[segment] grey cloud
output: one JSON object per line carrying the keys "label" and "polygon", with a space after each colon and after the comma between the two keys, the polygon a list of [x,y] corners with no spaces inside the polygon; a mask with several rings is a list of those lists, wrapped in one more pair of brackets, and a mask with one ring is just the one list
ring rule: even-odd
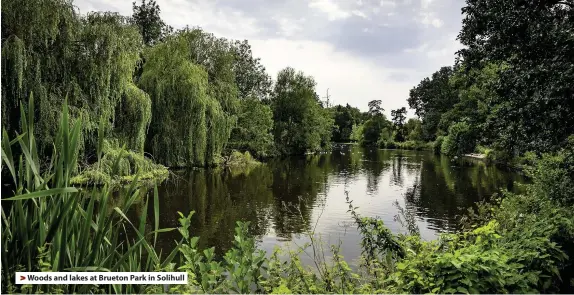
{"label": "grey cloud", "polygon": [[360,18],[350,18],[339,22],[331,27],[331,31],[327,35],[317,37],[324,39],[333,43],[338,49],[351,52],[355,54],[359,54],[365,57],[386,56],[402,52],[406,48],[416,47],[420,42],[421,37],[420,31],[413,27],[402,26],[398,27],[390,27],[373,24],[371,21]]}
{"label": "grey cloud", "polygon": [[[230,15],[239,12],[247,17],[255,19],[259,31],[257,38],[266,39],[279,37],[289,39],[323,41],[332,44],[336,50],[346,52],[369,60],[381,66],[404,69],[420,69],[430,62],[424,54],[414,54],[404,51],[417,48],[424,44],[430,44],[425,50],[436,50],[445,44],[445,36],[451,36],[458,33],[461,23],[461,14],[460,9],[464,3],[462,0],[432,0],[425,6],[423,0],[330,0],[349,13],[349,17],[330,21],[327,14],[309,6],[310,0],[206,0],[211,2],[217,10]],[[115,2],[103,1],[76,0],[80,2],[89,2],[95,9],[114,10]],[[436,28],[430,24],[421,23],[421,18],[427,15],[429,21],[436,18],[442,22],[442,26]],[[357,10],[366,16],[366,18],[350,13]],[[190,20],[189,26],[200,25]],[[186,0],[194,3],[200,0]]]}
{"label": "grey cloud", "polygon": [[[241,12],[248,16],[256,19],[261,30],[261,38],[283,37],[289,39],[320,40],[334,45],[337,50],[343,51],[369,59],[382,65],[403,68],[419,68],[421,64],[426,62],[426,58],[403,52],[408,49],[414,49],[425,43],[441,47],[440,40],[446,35],[457,34],[461,24],[461,16],[460,9],[463,4],[462,0],[432,0],[426,7],[422,0],[385,0],[382,6],[380,0],[347,1],[333,0],[339,6],[350,13],[354,10],[363,13],[367,18],[351,14],[349,17],[336,20],[329,20],[327,15],[309,7],[309,2],[301,0],[269,1],[265,0],[219,0],[216,5]],[[278,19],[292,25],[300,26],[302,30],[293,35],[282,34],[281,24]],[[429,22],[436,18],[442,22],[442,26],[436,28],[429,23],[424,25],[420,20],[427,14]]]}

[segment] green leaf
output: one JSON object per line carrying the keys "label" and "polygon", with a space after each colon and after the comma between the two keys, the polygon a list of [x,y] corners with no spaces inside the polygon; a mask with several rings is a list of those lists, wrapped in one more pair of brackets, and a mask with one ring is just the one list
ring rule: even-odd
{"label": "green leaf", "polygon": [[74,193],[79,191],[76,188],[72,187],[68,187],[64,188],[56,188],[45,190],[34,192],[16,196],[10,198],[2,199],[4,201],[8,201],[23,200],[37,198],[45,197],[50,196],[67,193]]}

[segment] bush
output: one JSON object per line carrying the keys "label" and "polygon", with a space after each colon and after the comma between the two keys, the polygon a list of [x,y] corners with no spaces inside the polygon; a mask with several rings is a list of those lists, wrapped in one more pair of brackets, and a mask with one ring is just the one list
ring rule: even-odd
{"label": "bush", "polygon": [[437,154],[439,154],[441,151],[442,144],[444,140],[444,136],[437,136],[437,137],[433,143],[432,141],[432,150]]}
{"label": "bush", "polygon": [[138,181],[140,185],[147,184],[157,183],[161,182],[167,178],[169,173],[167,167],[155,163],[150,159],[145,157],[143,154],[122,148],[117,146],[104,140],[103,155],[99,161],[89,166],[77,176],[71,178],[70,183],[74,185],[102,185],[107,184],[111,186],[115,186],[130,183],[138,174]]}
{"label": "bush", "polygon": [[448,134],[444,139],[441,145],[441,153],[442,153],[448,156],[460,156],[464,154],[472,152],[475,148],[476,142],[476,137],[475,132],[471,126],[467,123],[463,121],[454,124],[450,126]]}
{"label": "bush", "polygon": [[414,141],[396,142],[392,140],[390,140],[385,142],[381,142],[380,146],[381,148],[392,149],[413,150],[432,150],[432,143],[427,143],[418,141]]}
{"label": "bush", "polygon": [[233,150],[229,156],[225,158],[225,160],[224,164],[227,166],[239,167],[257,165],[261,164],[262,163],[253,158],[249,152],[247,151],[243,153],[240,152],[236,150]]}
{"label": "bush", "polygon": [[532,178],[534,184],[532,187],[533,193],[547,199],[553,200],[565,206],[574,205],[574,136],[569,139],[569,142],[564,149],[555,154],[545,154],[540,159],[536,159],[531,153],[527,158],[530,162],[534,162],[534,165],[526,169],[527,174]]}

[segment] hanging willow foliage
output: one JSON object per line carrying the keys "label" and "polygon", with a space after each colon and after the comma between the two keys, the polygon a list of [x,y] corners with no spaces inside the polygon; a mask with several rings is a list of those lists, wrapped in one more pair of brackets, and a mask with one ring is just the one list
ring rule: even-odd
{"label": "hanging willow foliage", "polygon": [[185,42],[180,39],[175,38],[165,43],[159,44],[147,50],[145,54],[146,61],[139,84],[152,97],[152,119],[148,139],[148,146],[157,161],[168,166],[189,166],[205,163],[206,136],[205,112],[207,101],[211,98],[207,97],[207,73],[202,69],[187,59],[185,54],[186,50]]}
{"label": "hanging willow foliage", "polygon": [[120,101],[118,108],[116,108],[114,135],[117,139],[120,146],[125,145],[130,150],[143,153],[147,130],[151,121],[151,100],[148,94],[130,82],[125,89]]}
{"label": "hanging willow foliage", "polygon": [[219,102],[222,108],[225,113],[232,116],[236,115],[239,107],[239,102],[238,98],[239,94],[234,68],[235,64],[235,53],[233,50],[232,43],[228,40],[224,38],[217,38],[214,34],[205,32],[198,28],[193,29],[185,28],[178,34],[185,39],[189,46],[189,59],[196,64],[201,65],[205,68],[208,74],[209,88],[209,94]]}
{"label": "hanging willow foliage", "polygon": [[[28,1],[4,0],[1,7],[2,21],[2,105],[4,114],[2,122],[10,134],[18,130],[19,115],[19,102],[29,102],[28,95],[33,91],[36,95],[36,104],[50,106],[49,110],[36,107],[36,114],[41,116],[42,112],[48,113],[56,109],[61,110],[60,106],[55,107],[45,101],[49,95],[47,88],[52,92],[61,92],[60,89],[65,83],[66,78],[64,73],[71,73],[70,64],[71,50],[75,34],[79,28],[77,16],[73,9],[71,1],[62,1],[32,0]],[[46,144],[42,134],[38,134],[41,150]],[[57,121],[52,121],[51,127],[54,135]],[[37,132],[44,132],[44,128],[36,128]],[[64,96],[59,96],[60,104]]]}
{"label": "hanging willow foliage", "polygon": [[[148,139],[148,148],[159,162],[168,166],[197,166],[214,165],[228,139],[231,128],[235,122],[234,117],[225,112],[217,98],[212,96],[212,87],[209,82],[209,75],[204,66],[196,64],[196,60],[191,57],[193,52],[195,36],[189,32],[183,31],[165,42],[148,49],[145,53],[146,62],[138,85],[152,96],[152,119]],[[220,85],[225,85],[223,81],[219,81]]]}
{"label": "hanging willow foliage", "polygon": [[[128,24],[127,19],[115,13],[92,13],[80,18],[70,0],[4,0],[2,4],[2,92],[3,122],[10,134],[16,130],[19,119],[18,105],[20,101],[28,102],[27,96],[33,92],[36,98],[37,136],[41,153],[49,153],[56,131],[64,97],[68,97],[71,118],[83,118],[82,146],[88,151],[95,150],[95,135],[100,117],[109,122],[114,122],[115,109],[124,94],[133,93],[132,75],[142,47],[142,40],[136,28]],[[132,138],[123,138],[127,142],[139,142],[141,151],[142,133],[115,132]],[[114,124],[106,124],[107,128],[105,134],[112,135],[111,129]],[[136,143],[133,148],[139,148]]]}

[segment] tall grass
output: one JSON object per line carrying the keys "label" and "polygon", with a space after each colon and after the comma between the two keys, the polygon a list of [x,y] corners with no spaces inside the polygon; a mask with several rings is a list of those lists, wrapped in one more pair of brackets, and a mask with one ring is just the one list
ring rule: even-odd
{"label": "tall grass", "polygon": [[70,186],[70,179],[77,168],[80,132],[83,119],[70,120],[65,102],[51,159],[42,169],[34,135],[34,101],[31,95],[27,112],[21,103],[21,133],[12,138],[3,130],[1,146],[2,162],[11,175],[15,189],[13,197],[2,199],[2,289],[9,293],[20,292],[39,293],[43,292],[90,293],[97,289],[110,293],[132,293],[140,291],[139,285],[112,285],[99,287],[92,285],[13,285],[15,271],[153,271],[161,269],[171,262],[178,250],[179,244],[165,260],[161,260],[154,249],[158,233],[173,229],[159,229],[159,214],[157,188],[154,192],[154,230],[146,233],[145,229],[149,199],[147,197],[139,222],[133,223],[124,214],[141,194],[136,185],[138,175],[127,189],[125,198],[109,213],[111,191],[107,186],[98,189],[86,187],[78,188]]}

